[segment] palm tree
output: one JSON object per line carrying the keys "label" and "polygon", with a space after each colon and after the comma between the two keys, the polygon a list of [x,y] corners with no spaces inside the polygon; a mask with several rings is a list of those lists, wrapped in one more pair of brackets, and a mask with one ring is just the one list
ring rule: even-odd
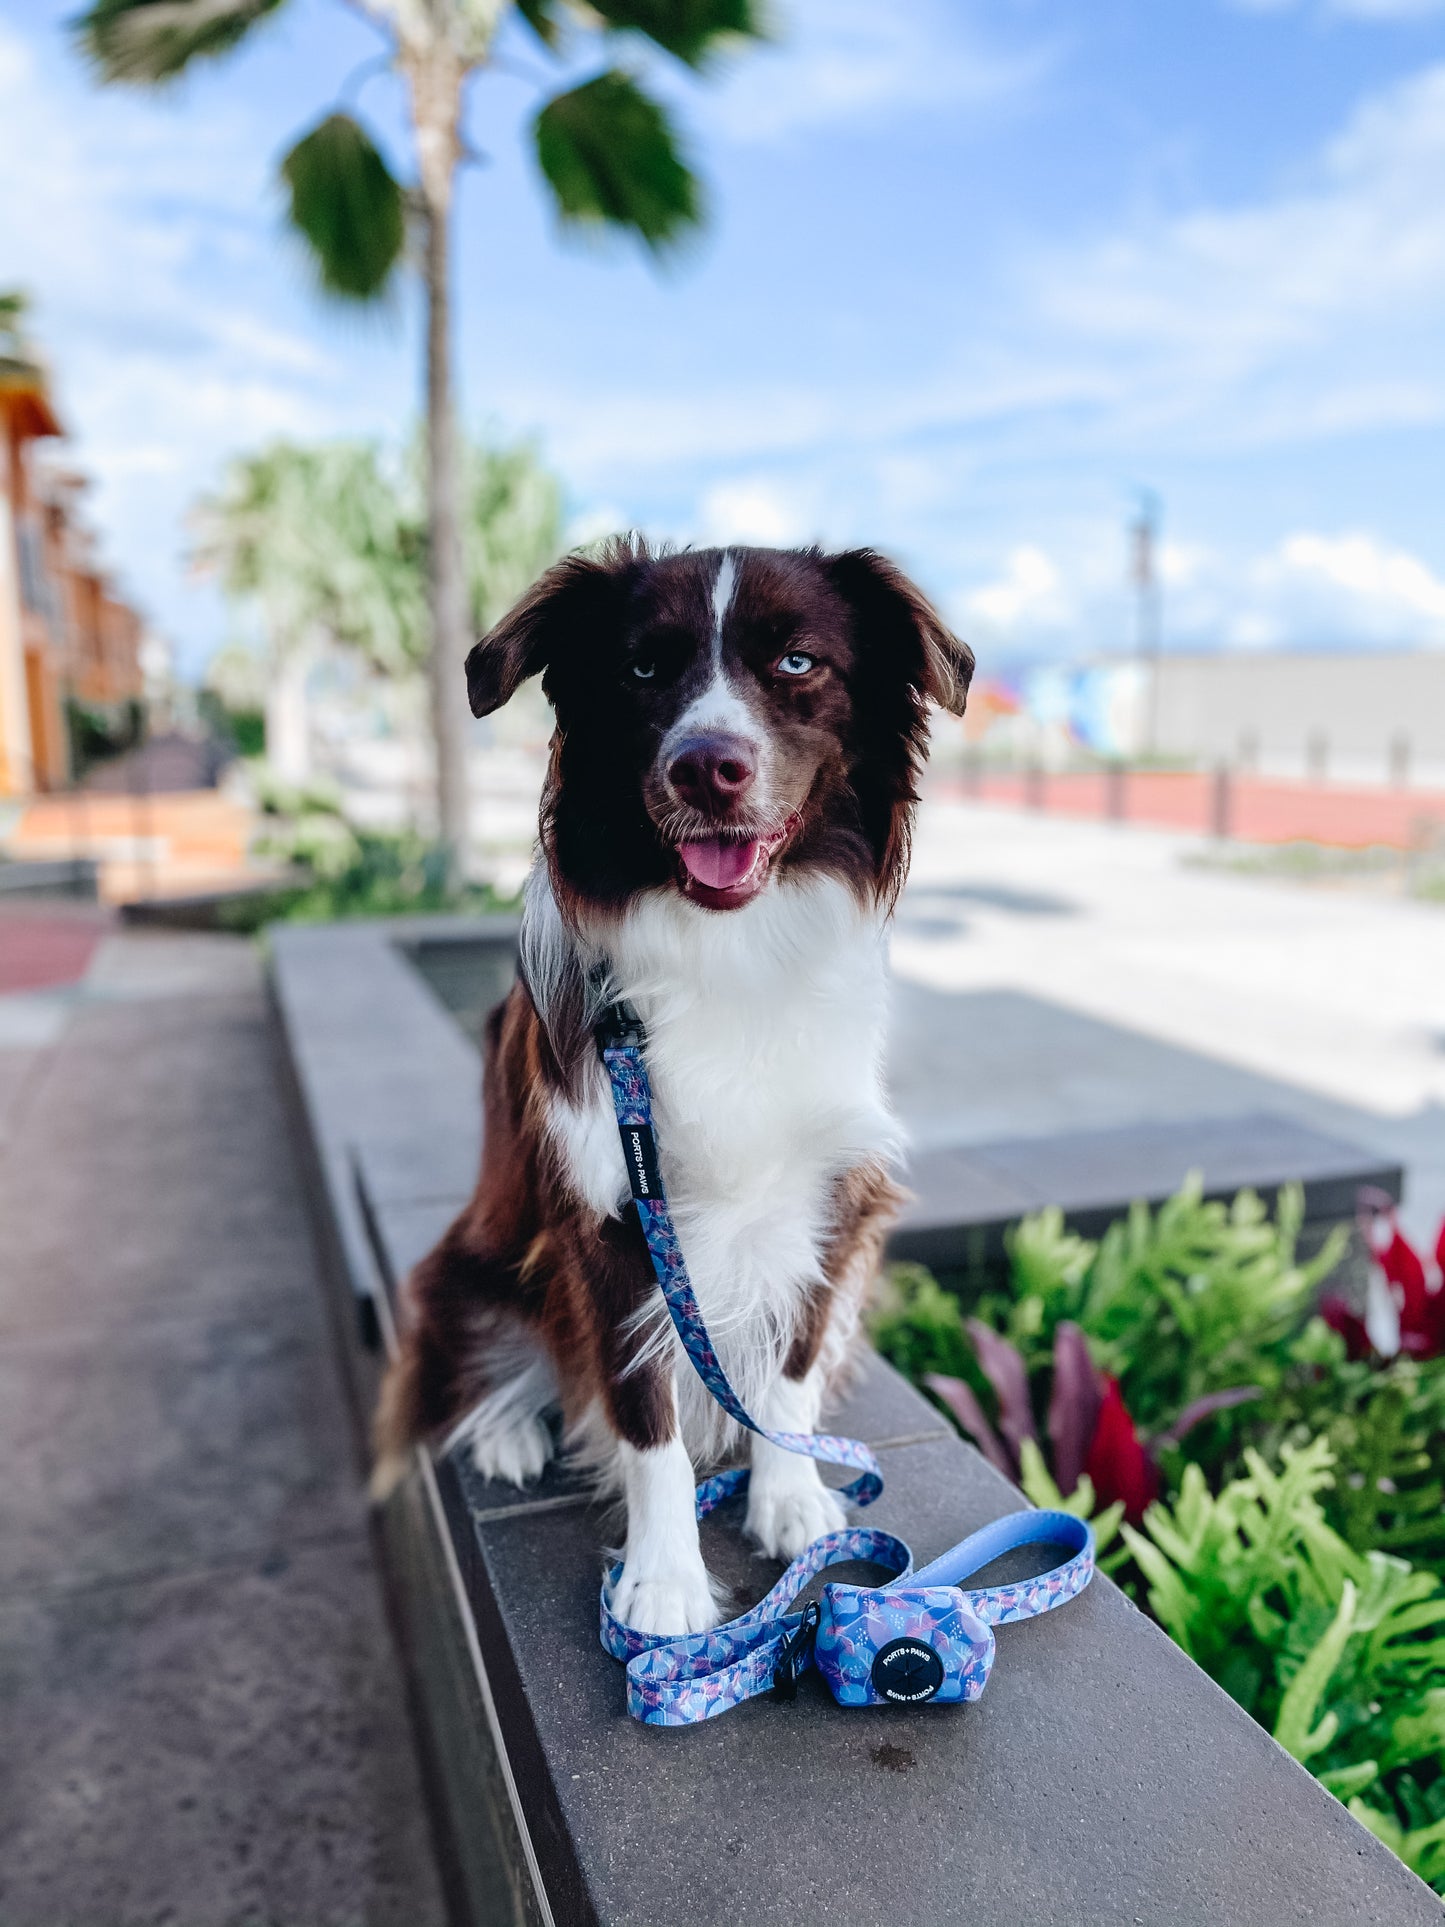
{"label": "palm tree", "polygon": [[0,292],[0,362],[27,368],[34,366],[34,354],[28,339],[25,324],[29,304],[26,296],[18,290]]}
{"label": "palm tree", "polygon": [[48,387],[45,365],[31,338],[27,324],[31,304],[28,295],[18,290],[0,291],[0,386],[22,389],[46,398]]}
{"label": "palm tree", "polygon": [[358,612],[357,580],[365,579],[369,635],[380,663],[404,653],[399,620],[377,620],[393,614],[388,597],[375,593],[388,578],[365,567],[365,546],[357,541],[358,531],[375,523],[370,451],[360,445],[307,448],[280,443],[230,464],[221,492],[197,505],[195,563],[204,570],[215,570],[228,597],[259,609],[267,658],[265,686],[266,748],[276,774],[285,784],[302,784],[310,774],[305,694],[307,676],[322,642],[349,631]]}
{"label": "palm tree", "polygon": [[[259,609],[268,653],[266,700],[268,754],[281,780],[296,785],[307,778],[305,681],[320,649],[329,644],[356,649],[372,669],[386,677],[408,676],[425,667],[430,653],[426,571],[428,541],[422,489],[416,486],[422,463],[391,464],[368,442],[338,441],[308,447],[282,442],[230,463],[220,491],[196,505],[196,565],[217,572],[228,597]],[[460,525],[466,619],[473,630],[486,629],[559,552],[561,520],[560,488],[526,443],[507,448],[462,448]]]}
{"label": "palm tree", "polygon": [[[450,347],[451,217],[458,168],[469,153],[463,129],[464,90],[470,76],[495,64],[497,28],[513,8],[548,53],[568,52],[577,31],[609,50],[619,36],[641,37],[696,71],[724,44],[761,36],[757,0],[346,0],[383,33],[387,63],[407,83],[415,178],[409,189],[399,184],[377,145],[353,114],[332,110],[298,141],[281,163],[291,221],[312,249],[324,289],[342,299],[371,300],[381,295],[404,256],[408,213],[418,225],[427,310],[426,391],[431,710],[436,749],[439,826],[454,872],[461,859],[467,832],[465,723],[456,684],[468,643]],[[701,220],[701,195],[666,112],[629,71],[606,56],[600,72],[544,101],[533,122],[535,156],[563,223],[611,226],[631,232],[656,254],[681,238]],[[74,26],[105,80],[145,85],[165,83],[197,61],[227,54],[284,0],[93,0]]]}

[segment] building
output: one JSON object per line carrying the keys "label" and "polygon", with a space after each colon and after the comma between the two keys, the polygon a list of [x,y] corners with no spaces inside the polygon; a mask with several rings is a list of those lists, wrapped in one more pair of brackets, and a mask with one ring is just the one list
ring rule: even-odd
{"label": "building", "polygon": [[1336,652],[1289,651],[1164,654],[1150,663],[1136,658],[1041,664],[980,678],[974,735],[1026,758],[1065,763],[1078,751],[1129,760],[1153,754],[1166,760],[1272,776],[1379,785],[1445,788],[1445,649],[1408,651]]}
{"label": "building", "polygon": [[50,402],[44,371],[28,357],[12,352],[14,340],[0,346],[0,795],[21,795],[63,787],[73,772],[69,706],[81,703],[108,727],[120,728],[144,694],[141,618],[111,588],[79,509],[86,482],[56,458],[56,444],[63,431]]}
{"label": "building", "polygon": [[1445,649],[1411,651],[1339,652],[1234,652],[1211,655],[1165,655],[1159,662],[1154,728],[1161,753],[1272,775],[1297,775],[1323,780],[1437,787],[1445,785]]}

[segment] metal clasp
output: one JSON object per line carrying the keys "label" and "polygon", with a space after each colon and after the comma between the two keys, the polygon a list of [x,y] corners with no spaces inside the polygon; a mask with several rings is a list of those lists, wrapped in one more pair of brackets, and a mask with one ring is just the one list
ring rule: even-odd
{"label": "metal clasp", "polygon": [[798,1680],[809,1665],[821,1617],[819,1604],[814,1600],[805,1607],[799,1625],[784,1643],[779,1653],[772,1684],[772,1697],[781,1702],[790,1702],[796,1698]]}
{"label": "metal clasp", "polygon": [[646,1042],[645,1028],[638,1014],[629,1003],[619,1000],[605,1007],[594,1027],[594,1035],[600,1055],[610,1048],[641,1048]]}

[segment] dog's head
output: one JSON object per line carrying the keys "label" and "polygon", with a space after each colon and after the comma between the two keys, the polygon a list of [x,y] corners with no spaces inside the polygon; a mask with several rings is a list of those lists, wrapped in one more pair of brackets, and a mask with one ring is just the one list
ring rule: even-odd
{"label": "dog's head", "polygon": [[541,672],[557,723],[543,817],[544,845],[557,890],[573,900],[617,906],[644,888],[672,887],[708,910],[725,911],[750,903],[776,875],[810,866],[840,873],[857,889],[889,902],[903,880],[916,780],[926,745],[928,699],[961,715],[974,660],[917,589],[886,560],[866,549],[836,555],[739,547],[656,555],[627,540],[597,559],[573,557],[555,566],[467,657],[471,709],[480,717],[503,705],[524,678]]}

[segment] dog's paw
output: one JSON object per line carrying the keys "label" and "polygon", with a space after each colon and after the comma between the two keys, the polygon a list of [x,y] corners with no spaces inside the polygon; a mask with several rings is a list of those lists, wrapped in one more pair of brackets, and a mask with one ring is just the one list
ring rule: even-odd
{"label": "dog's paw", "polygon": [[615,1617],[640,1634],[678,1637],[707,1630],[720,1622],[722,1613],[706,1570],[699,1559],[695,1567],[677,1568],[662,1574],[633,1571],[625,1566],[609,1601]]}
{"label": "dog's paw", "polygon": [[765,1554],[784,1560],[794,1559],[815,1539],[844,1527],[846,1520],[844,1508],[837,1496],[814,1477],[803,1483],[760,1481],[755,1471],[750,1491],[746,1528]]}
{"label": "dog's paw", "polygon": [[471,1463],[484,1478],[508,1482],[523,1488],[540,1477],[554,1451],[553,1433],[541,1418],[528,1415],[501,1426],[482,1429],[473,1436],[470,1447]]}

